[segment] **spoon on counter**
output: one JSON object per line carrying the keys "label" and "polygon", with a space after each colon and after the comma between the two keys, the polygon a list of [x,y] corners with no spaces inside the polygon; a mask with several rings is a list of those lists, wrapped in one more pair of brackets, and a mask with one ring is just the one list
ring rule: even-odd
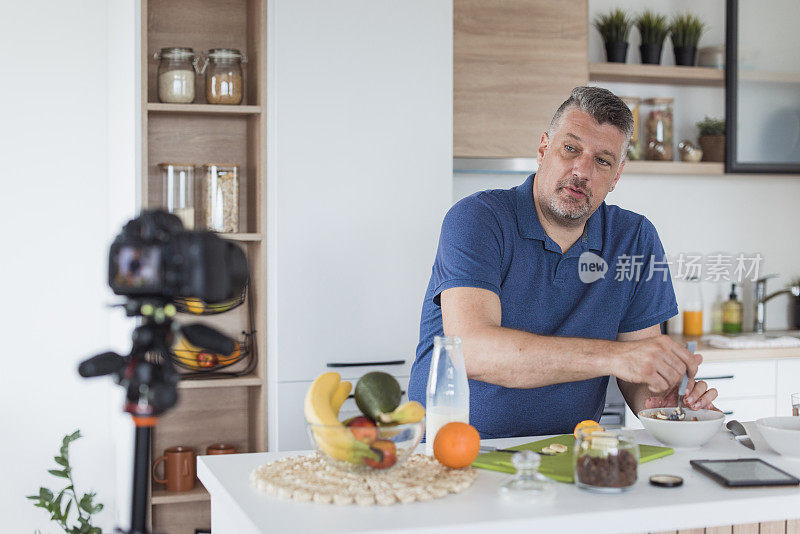
{"label": "spoon on counter", "polygon": [[[683,408],[683,402],[686,391],[688,380],[688,374],[685,374],[678,388],[678,405],[674,413],[669,416],[669,420],[682,420],[685,416],[685,412]],[[697,345],[697,341],[689,341],[687,344],[687,348],[690,353],[694,354]]]}

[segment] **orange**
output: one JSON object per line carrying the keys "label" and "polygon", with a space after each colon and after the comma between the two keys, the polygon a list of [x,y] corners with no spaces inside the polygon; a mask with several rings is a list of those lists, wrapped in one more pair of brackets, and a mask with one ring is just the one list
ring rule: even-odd
{"label": "orange", "polygon": [[584,433],[602,431],[605,429],[594,420],[584,420],[576,425],[573,434],[576,439],[578,438],[578,434],[580,430],[584,430]]}
{"label": "orange", "polygon": [[480,438],[478,431],[471,425],[461,422],[452,422],[441,427],[434,439],[433,450],[435,458],[443,465],[453,468],[463,468],[469,466],[479,454]]}

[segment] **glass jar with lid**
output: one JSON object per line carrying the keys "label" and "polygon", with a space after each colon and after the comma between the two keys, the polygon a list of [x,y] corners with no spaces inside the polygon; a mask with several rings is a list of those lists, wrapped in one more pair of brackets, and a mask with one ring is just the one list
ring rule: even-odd
{"label": "glass jar with lid", "polygon": [[195,229],[194,177],[195,168],[193,164],[167,163],[158,164],[162,174],[162,206],[171,213],[178,216],[187,230]]}
{"label": "glass jar with lid", "polygon": [[195,95],[195,72],[199,63],[192,48],[180,47],[167,47],[154,54],[154,59],[159,61],[157,77],[158,81],[158,99],[164,103],[190,103],[194,101]]}
{"label": "glass jar with lid", "polygon": [[207,51],[206,67],[206,99],[209,104],[219,104],[236,105],[242,102],[244,93],[242,64],[247,62],[246,57],[239,50],[226,48],[217,48]]}
{"label": "glass jar with lid", "polygon": [[621,100],[627,105],[631,112],[633,117],[634,128],[629,143],[627,153],[627,159],[633,161],[642,159],[642,150],[640,138],[640,105],[641,99],[637,97],[621,97]]}
{"label": "glass jar with lid", "polygon": [[647,160],[672,161],[674,156],[673,117],[673,98],[652,98],[643,101],[643,105],[646,106],[647,112],[645,127],[645,155]]}
{"label": "glass jar with lid", "polygon": [[239,166],[232,164],[214,164],[210,163],[203,166],[206,175],[205,186],[205,223],[208,230],[219,232],[238,232],[239,226]]}
{"label": "glass jar with lid", "polygon": [[574,446],[574,456],[575,482],[578,487],[604,493],[616,493],[624,491],[632,487],[637,479],[639,455],[638,445],[632,432],[627,430],[604,431],[597,428],[589,427],[578,431],[578,436]]}

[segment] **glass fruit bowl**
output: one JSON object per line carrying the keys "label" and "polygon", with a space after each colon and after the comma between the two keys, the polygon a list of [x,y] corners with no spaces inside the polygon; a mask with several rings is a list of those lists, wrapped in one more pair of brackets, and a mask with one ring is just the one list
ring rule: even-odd
{"label": "glass fruit bowl", "polygon": [[307,423],[307,431],[311,443],[324,459],[337,468],[352,472],[368,473],[385,471],[403,464],[416,449],[422,438],[424,431],[424,420],[414,423],[380,426],[376,426],[364,416],[347,419],[352,426],[336,425],[327,425]]}

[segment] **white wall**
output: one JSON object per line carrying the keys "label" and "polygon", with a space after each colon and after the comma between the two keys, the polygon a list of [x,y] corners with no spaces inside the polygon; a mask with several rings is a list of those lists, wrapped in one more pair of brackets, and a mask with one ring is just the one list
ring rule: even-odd
{"label": "white wall", "polygon": [[[800,225],[800,210],[796,210],[795,199],[800,198],[800,177],[756,175],[690,176],[675,175],[665,176],[624,174],[618,186],[607,198],[607,202],[644,214],[656,225],[667,254],[762,253],[761,273],[779,273],[781,278],[769,281],[769,290],[775,290],[800,275],[800,250],[791,232]],[[698,133],[694,124],[706,115],[724,117],[724,89],[705,87],[674,87],[666,85],[610,83],[592,83],[608,88],[621,96],[657,97],[666,96],[674,98],[675,141],[685,138],[696,141]],[[699,46],[724,44],[725,1],[721,0],[694,2],[687,0],[589,0],[589,20],[618,6],[636,14],[646,6],[660,13],[693,12],[710,25]],[[456,174],[454,180],[454,201],[480,189],[512,186],[523,182],[525,176]],[[727,299],[730,284],[705,282],[703,288],[705,301],[704,328],[709,332],[712,325],[712,305],[716,297]],[[767,304],[767,325],[770,330],[788,326],[788,297],[781,296]],[[590,28],[589,61],[606,61],[599,33],[594,28]],[[745,303],[744,328],[749,329],[752,323],[752,288],[747,284],[740,293]],[[638,30],[633,29],[627,63],[640,63]],[[667,39],[662,59],[664,65],[674,65],[671,44]],[[680,307],[683,285],[675,284]],[[680,321],[672,321],[672,331],[680,331]]]}
{"label": "white wall", "polygon": [[[108,331],[120,320],[105,305],[113,299],[105,283],[108,245],[116,218],[130,215],[109,212],[109,199],[117,198],[117,206],[132,206],[130,161],[110,159],[109,144],[113,138],[130,147],[118,134],[125,124],[108,113],[109,75],[115,72],[109,65],[109,10],[131,7],[132,1],[89,0],[81,2],[41,1],[5,3],[0,23],[0,68],[4,81],[0,86],[0,154],[3,162],[0,224],[3,229],[2,283],[5,303],[1,324],[5,339],[0,383],[1,425],[0,455],[3,495],[0,506],[4,532],[60,532],[43,510],[35,509],[24,495],[37,493],[39,485],[60,489],[61,480],[47,474],[64,434],[80,428],[85,437],[71,447],[75,483],[80,492],[95,490],[107,509],[99,517],[99,526],[110,532],[114,519],[116,480],[112,428],[120,425],[118,388],[107,379],[81,380],[75,371],[80,360],[110,347],[124,349]],[[109,186],[109,166],[116,181]]]}

